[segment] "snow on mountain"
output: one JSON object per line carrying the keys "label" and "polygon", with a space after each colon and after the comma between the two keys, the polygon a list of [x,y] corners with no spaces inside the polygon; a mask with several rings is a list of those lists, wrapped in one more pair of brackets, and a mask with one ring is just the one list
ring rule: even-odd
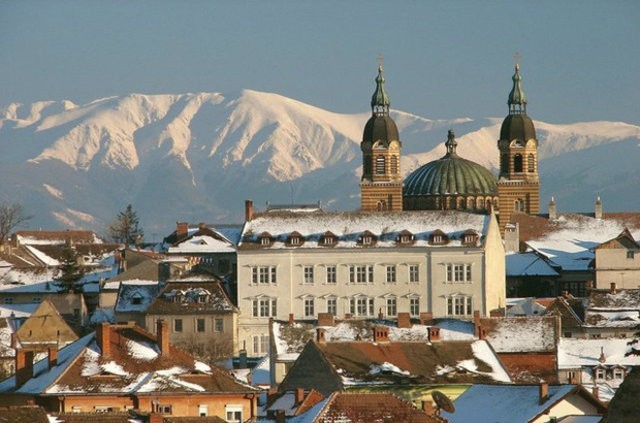
{"label": "snow on mountain", "polygon": [[[129,203],[138,211],[149,240],[159,240],[177,220],[242,222],[243,201],[251,197],[259,207],[267,201],[274,203],[307,203],[321,201],[331,209],[355,209],[359,206],[360,140],[369,113],[338,114],[275,94],[246,90],[236,94],[198,93],[171,95],[131,95],[99,99],[83,106],[67,101],[43,101],[28,105],[12,104],[0,110],[0,176],[4,182],[0,201],[20,201],[34,216],[31,226],[51,228],[79,226],[100,231]],[[640,127],[620,122],[590,122],[558,125],[535,121],[539,140],[543,207],[553,194],[560,210],[591,210],[596,193],[603,198],[605,210],[640,209],[637,162]],[[402,169],[406,173],[444,155],[447,129],[455,129],[460,155],[494,170],[498,167],[497,139],[503,118],[432,120],[394,109],[392,115],[398,125],[403,143]]]}

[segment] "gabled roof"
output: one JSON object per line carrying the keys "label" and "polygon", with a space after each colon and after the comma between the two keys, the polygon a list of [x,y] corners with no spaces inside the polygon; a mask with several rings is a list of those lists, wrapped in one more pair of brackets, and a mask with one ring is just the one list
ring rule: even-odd
{"label": "gabled roof", "polygon": [[431,344],[411,342],[374,343],[368,342],[340,342],[318,343],[310,340],[280,386],[281,391],[300,387],[317,389],[324,394],[350,386],[360,386],[403,383],[408,384],[475,383],[484,382],[511,382],[510,378],[491,348],[485,341],[463,341],[441,342]]}
{"label": "gabled roof", "polygon": [[524,253],[510,253],[505,256],[506,266],[506,275],[512,277],[517,277],[534,276],[538,277],[542,276],[549,277],[556,277],[560,275],[546,257],[535,252],[526,252]]}
{"label": "gabled roof", "polygon": [[561,319],[561,328],[578,328],[582,326],[584,322],[585,310],[585,299],[557,297],[546,309],[545,314],[552,315],[559,315]]}
{"label": "gabled roof", "polygon": [[160,292],[161,286],[157,281],[152,281],[134,280],[134,281],[121,282],[114,310],[117,313],[142,312],[146,310],[152,303]]}
{"label": "gabled roof", "polygon": [[[317,243],[328,230],[337,236],[337,240],[333,248],[397,248],[396,239],[401,232],[410,231],[415,237],[412,247],[431,247],[438,248],[456,246],[462,246],[463,233],[468,230],[473,230],[482,237],[487,234],[491,216],[454,211],[412,211],[406,212],[275,212],[255,214],[252,220],[246,222],[238,250],[268,248],[272,249],[293,248],[323,248]],[[429,237],[435,230],[440,230],[448,237],[450,242],[439,247],[429,243]],[[290,233],[296,231],[304,237],[306,242],[299,246],[294,247],[287,245],[286,241]],[[367,231],[377,238],[376,244],[366,246],[360,245],[357,240]],[[258,236],[267,231],[273,238],[273,242],[267,246],[263,246],[259,243]]]}
{"label": "gabled roof", "polygon": [[454,401],[455,412],[449,413],[444,411],[440,414],[452,423],[465,423],[477,421],[480,414],[483,421],[497,423],[529,422],[541,415],[559,402],[570,397],[578,396],[594,407],[602,414],[607,408],[579,385],[548,385],[548,399],[540,404],[539,385],[489,385],[475,384],[468,389]]}
{"label": "gabled roof", "polygon": [[594,289],[590,291],[586,308],[585,323],[592,326],[607,327],[625,327],[632,328],[640,325],[640,289],[620,289],[613,292],[608,289]]}
{"label": "gabled roof", "polygon": [[71,242],[73,244],[99,244],[104,242],[92,231],[84,230],[47,231],[39,230],[37,231],[18,231],[13,234],[12,239],[16,237],[19,244],[26,245],[42,245],[46,244],[51,245],[63,245],[67,242]]}
{"label": "gabled roof", "polygon": [[22,348],[26,348],[45,349],[49,346],[56,346],[61,347],[77,340],[79,338],[68,324],[67,324],[51,301],[45,298],[39,305],[33,313],[16,331],[16,339]]}
{"label": "gabled roof", "polygon": [[233,304],[224,291],[219,281],[209,281],[207,282],[169,282],[146,310],[147,314],[196,314],[219,313],[229,313],[236,310]]}
{"label": "gabled roof", "polygon": [[196,227],[188,228],[186,233],[180,233],[176,230],[164,239],[164,242],[171,245],[169,248],[169,253],[178,252],[183,248],[189,248],[188,246],[194,238],[198,239],[208,237],[212,243],[217,243],[221,246],[225,246],[225,248],[232,248],[236,246],[239,241],[242,225],[220,225],[212,226],[200,224]]}
{"label": "gabled roof", "polygon": [[131,264],[125,271],[110,279],[106,282],[127,281],[139,280],[152,281],[159,281],[159,262],[148,258],[143,260],[142,260],[131,266]]}
{"label": "gabled roof", "polygon": [[207,365],[196,360],[186,352],[171,346],[168,355],[161,355],[155,336],[134,325],[125,324],[108,326],[110,333],[109,356],[103,356],[94,332],[60,350],[58,354],[58,365],[49,370],[47,360],[42,360],[34,365],[34,377],[15,390],[15,376],[0,382],[0,392],[11,392],[44,395],[86,395],[87,393],[113,395],[155,395],[159,393],[192,394],[255,393],[256,389],[238,382],[227,372]]}
{"label": "gabled roof", "polygon": [[626,227],[618,236],[614,238],[604,242],[594,248],[597,250],[602,249],[621,248],[626,249],[640,249],[640,245],[634,238],[630,232]]}
{"label": "gabled roof", "polygon": [[557,331],[555,315],[548,317],[529,317],[485,318],[481,319],[481,324],[486,332],[486,339],[497,353],[546,353],[555,352],[556,348]]}

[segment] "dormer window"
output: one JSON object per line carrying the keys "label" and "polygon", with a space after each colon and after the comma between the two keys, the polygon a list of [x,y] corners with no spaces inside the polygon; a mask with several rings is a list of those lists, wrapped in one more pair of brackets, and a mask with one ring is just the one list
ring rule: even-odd
{"label": "dormer window", "polygon": [[331,232],[327,231],[320,237],[319,241],[319,245],[326,246],[331,246],[335,245],[337,241],[337,237]]}
{"label": "dormer window", "polygon": [[375,243],[376,239],[375,235],[374,235],[369,231],[364,231],[358,238],[358,244],[366,246],[372,245]]}
{"label": "dormer window", "polygon": [[430,235],[429,239],[429,243],[432,245],[443,245],[447,243],[448,243],[448,238],[446,234],[440,230],[436,230]]}
{"label": "dormer window", "polygon": [[132,296],[132,302],[131,300],[132,305],[141,305],[143,297],[138,293],[137,293]]}
{"label": "dormer window", "polygon": [[197,298],[198,303],[206,303],[207,297],[207,295],[205,294],[199,294]]}
{"label": "dormer window", "polygon": [[272,243],[272,239],[271,235],[267,232],[264,232],[260,234],[258,238],[261,245],[264,246],[270,246]]}
{"label": "dormer window", "polygon": [[406,230],[403,230],[396,238],[396,243],[403,245],[410,244],[414,241],[415,237],[412,233]]}
{"label": "dormer window", "polygon": [[478,240],[478,236],[476,232],[472,230],[468,230],[462,233],[462,244],[465,245],[476,245]]}
{"label": "dormer window", "polygon": [[304,242],[304,238],[299,232],[295,231],[289,235],[289,236],[287,240],[287,245],[292,246],[298,246],[303,244]]}

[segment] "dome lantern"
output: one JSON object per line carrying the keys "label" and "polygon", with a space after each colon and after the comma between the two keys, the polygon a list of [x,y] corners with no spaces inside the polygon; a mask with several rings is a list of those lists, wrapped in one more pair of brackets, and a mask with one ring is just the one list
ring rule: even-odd
{"label": "dome lantern", "polygon": [[513,82],[513,87],[509,95],[508,100],[509,110],[509,114],[526,114],[526,106],[527,102],[526,95],[523,89],[521,84],[522,78],[519,71],[520,67],[518,63],[516,63],[515,68],[515,72],[512,78]]}
{"label": "dome lantern", "polygon": [[371,102],[371,106],[373,115],[382,116],[388,116],[389,114],[390,100],[388,94],[386,93],[384,85],[385,81],[383,74],[382,61],[382,56],[378,56],[378,74],[375,80],[376,84],[376,88],[372,96]]}

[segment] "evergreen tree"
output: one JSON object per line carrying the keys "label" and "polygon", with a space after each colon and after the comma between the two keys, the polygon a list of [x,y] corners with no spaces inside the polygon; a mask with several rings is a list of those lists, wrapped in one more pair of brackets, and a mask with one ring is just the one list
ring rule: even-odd
{"label": "evergreen tree", "polygon": [[85,273],[84,267],[78,264],[78,256],[77,252],[73,246],[68,243],[63,249],[58,268],[58,274],[55,280],[59,288],[64,292],[81,292],[83,288],[77,284]]}
{"label": "evergreen tree", "polygon": [[129,204],[124,211],[120,212],[115,220],[108,228],[109,235],[114,242],[123,243],[127,245],[138,244],[141,242],[144,235],[143,230],[140,226],[139,219],[136,212],[133,209],[131,204]]}

